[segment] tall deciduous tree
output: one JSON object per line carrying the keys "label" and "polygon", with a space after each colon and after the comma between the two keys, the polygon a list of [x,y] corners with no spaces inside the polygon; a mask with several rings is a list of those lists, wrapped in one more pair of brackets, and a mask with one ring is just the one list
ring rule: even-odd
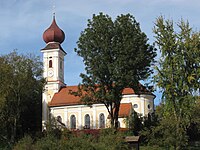
{"label": "tall deciduous tree", "polygon": [[82,79],[82,83],[79,90],[78,95],[82,96],[82,100],[89,104],[94,103],[101,103],[105,104],[110,116],[111,120],[111,125],[117,128],[118,124],[118,115],[122,93],[123,89],[127,87],[133,88],[137,92],[139,92],[138,88],[140,80],[146,79],[152,72],[150,67],[153,62],[156,55],[154,47],[148,44],[148,39],[144,32],[141,31],[140,26],[133,16],[129,14],[118,16],[114,22],[108,15],[101,13],[98,15],[93,15],[92,19],[88,21],[87,28],[82,32],[80,37],[77,43],[78,47],[75,51],[76,51],[78,55],[82,57],[85,65],[86,74],[81,74]]}
{"label": "tall deciduous tree", "polygon": [[[173,145],[175,149],[179,149],[186,144],[187,139],[186,132],[186,128],[190,125],[191,110],[195,103],[195,97],[199,96],[200,74],[200,32],[194,32],[189,25],[189,23],[182,20],[176,25],[179,31],[175,31],[174,24],[172,20],[166,20],[162,17],[159,17],[156,21],[154,29],[155,36],[157,45],[158,45],[161,51],[161,56],[159,64],[159,67],[157,67],[157,74],[155,77],[158,86],[163,89],[164,113],[162,120],[163,126],[167,126],[170,131],[174,127],[173,134],[169,133],[165,134],[164,137],[166,144]],[[174,120],[174,124],[166,124],[170,119]],[[173,135],[170,137],[168,136]],[[171,127],[168,126],[171,125]]]}
{"label": "tall deciduous tree", "polygon": [[44,81],[42,77],[42,63],[40,62],[38,57],[32,56],[18,55],[16,51],[11,53],[0,57],[0,116],[0,124],[2,129],[0,135],[0,139],[6,139],[12,142],[25,133],[30,133],[35,131],[40,130],[41,120],[41,98],[43,86]]}

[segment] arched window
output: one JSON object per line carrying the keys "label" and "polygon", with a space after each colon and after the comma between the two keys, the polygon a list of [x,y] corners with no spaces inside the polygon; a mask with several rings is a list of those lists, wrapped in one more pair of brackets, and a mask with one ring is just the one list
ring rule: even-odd
{"label": "arched window", "polygon": [[88,129],[90,128],[90,118],[89,114],[86,114],[85,117],[85,128]]}
{"label": "arched window", "polygon": [[58,122],[62,122],[62,117],[61,116],[57,116],[57,120]]}
{"label": "arched window", "polygon": [[49,68],[52,68],[52,60],[49,60]]}
{"label": "arched window", "polygon": [[102,112],[99,116],[99,128],[105,128],[105,117],[103,113]]}
{"label": "arched window", "polygon": [[76,119],[75,115],[71,115],[70,120],[70,128],[72,129],[76,129]]}
{"label": "arched window", "polygon": [[148,109],[152,109],[151,108],[150,104],[147,105]]}

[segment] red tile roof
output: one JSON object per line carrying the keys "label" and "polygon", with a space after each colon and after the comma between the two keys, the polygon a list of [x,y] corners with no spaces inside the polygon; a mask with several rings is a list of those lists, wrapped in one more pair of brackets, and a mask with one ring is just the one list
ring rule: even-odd
{"label": "red tile roof", "polygon": [[[132,110],[132,103],[121,103],[120,105],[118,117],[121,118],[127,117],[131,114]],[[110,115],[108,115],[108,119],[110,119]]]}
{"label": "red tile roof", "polygon": [[[144,85],[143,87],[143,85],[139,83],[139,88],[137,93],[140,94],[147,94],[154,95],[146,89]],[[131,88],[125,88],[122,92],[123,96],[124,95],[136,94],[136,92]]]}
{"label": "red tile roof", "polygon": [[120,105],[119,114],[119,118],[127,117],[131,114],[132,110],[132,104],[130,103],[121,103]]}
{"label": "red tile roof", "polygon": [[[70,92],[70,91],[74,92],[78,91],[78,86],[68,86],[61,88],[61,90],[57,93],[55,93],[50,103],[49,102],[49,106],[67,106],[71,105],[84,104],[80,101],[80,97],[72,95]],[[135,94],[134,90],[130,88],[125,88],[122,93],[124,95],[128,95]],[[140,94],[143,93],[147,94],[151,94],[152,96],[152,93],[151,93],[142,86],[141,89]]]}
{"label": "red tile roof", "polygon": [[49,102],[49,106],[59,106],[74,105],[81,104],[80,97],[72,95],[71,93],[70,95],[70,91],[74,92],[78,91],[78,86],[68,86],[61,88],[61,90],[57,93],[55,93],[50,103]]}

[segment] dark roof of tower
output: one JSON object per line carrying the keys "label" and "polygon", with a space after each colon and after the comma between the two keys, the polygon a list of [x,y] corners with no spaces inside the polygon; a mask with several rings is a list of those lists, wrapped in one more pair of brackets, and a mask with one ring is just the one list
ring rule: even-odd
{"label": "dark roof of tower", "polygon": [[67,54],[60,44],[61,43],[55,42],[51,42],[47,43],[47,45],[45,46],[46,47],[40,50],[48,50],[55,49],[59,49],[65,53],[66,54]]}

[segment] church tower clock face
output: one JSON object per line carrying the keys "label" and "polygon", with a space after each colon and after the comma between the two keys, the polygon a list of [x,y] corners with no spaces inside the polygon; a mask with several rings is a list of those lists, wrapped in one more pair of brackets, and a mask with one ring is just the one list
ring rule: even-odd
{"label": "church tower clock face", "polygon": [[48,72],[48,76],[51,77],[53,77],[54,73],[53,70],[49,70]]}

